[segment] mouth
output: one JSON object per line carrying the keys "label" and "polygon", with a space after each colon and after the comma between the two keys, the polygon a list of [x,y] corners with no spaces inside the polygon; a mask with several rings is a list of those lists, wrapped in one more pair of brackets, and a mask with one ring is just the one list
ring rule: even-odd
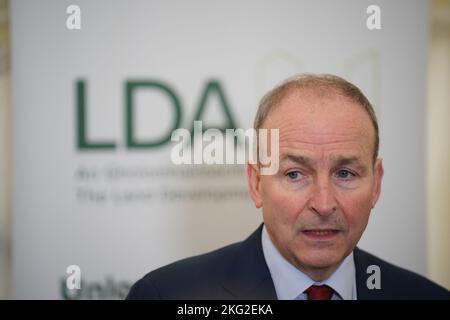
{"label": "mouth", "polygon": [[331,240],[335,238],[340,232],[340,230],[334,229],[306,229],[302,231],[302,234],[306,236],[307,238],[311,240],[322,241]]}

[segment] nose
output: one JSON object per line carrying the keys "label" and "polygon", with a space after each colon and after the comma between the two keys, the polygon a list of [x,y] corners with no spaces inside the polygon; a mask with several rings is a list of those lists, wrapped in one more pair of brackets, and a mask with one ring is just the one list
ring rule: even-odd
{"label": "nose", "polygon": [[328,216],[336,211],[337,207],[337,204],[333,187],[331,183],[326,177],[318,178],[314,187],[313,193],[310,199],[309,208],[315,213],[321,216]]}

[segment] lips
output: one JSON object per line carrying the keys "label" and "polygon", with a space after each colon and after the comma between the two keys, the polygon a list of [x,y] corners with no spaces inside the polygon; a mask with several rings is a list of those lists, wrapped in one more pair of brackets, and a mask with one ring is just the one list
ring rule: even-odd
{"label": "lips", "polygon": [[332,233],[336,233],[339,231],[335,229],[321,229],[323,230],[317,229],[312,229],[310,230],[304,230],[303,232],[307,233],[311,233],[315,235],[326,235]]}
{"label": "lips", "polygon": [[336,236],[339,232],[339,230],[335,229],[307,229],[302,231],[302,233],[310,238],[321,240],[324,240],[331,239]]}

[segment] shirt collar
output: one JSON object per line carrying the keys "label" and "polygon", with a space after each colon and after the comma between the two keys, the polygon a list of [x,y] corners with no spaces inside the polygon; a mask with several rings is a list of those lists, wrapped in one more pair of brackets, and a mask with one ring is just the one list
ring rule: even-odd
{"label": "shirt collar", "polygon": [[263,251],[265,259],[273,280],[278,299],[283,300],[291,300],[297,297],[312,285],[329,285],[338,294],[341,299],[348,300],[356,299],[355,280],[355,269],[353,256],[353,252],[348,255],[334,273],[327,279],[321,282],[316,282],[298,269],[283,257],[272,242],[264,225],[261,238]]}

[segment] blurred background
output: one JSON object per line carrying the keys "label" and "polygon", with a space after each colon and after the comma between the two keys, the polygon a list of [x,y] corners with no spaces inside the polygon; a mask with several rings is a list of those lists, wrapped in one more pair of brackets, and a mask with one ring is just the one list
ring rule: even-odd
{"label": "blurred background", "polygon": [[[129,286],[149,271],[173,261],[245,239],[262,221],[260,212],[254,208],[247,192],[243,165],[174,165],[171,160],[171,132],[178,128],[192,129],[193,120],[202,120],[204,128],[251,128],[258,101],[265,92],[287,77],[304,72],[338,74],[359,86],[373,103],[380,122],[380,156],[384,159],[385,173],[381,197],[358,246],[393,263],[419,273],[450,289],[450,0],[420,1],[356,0],[290,1],[137,1],[12,1],[0,0],[0,299],[121,299],[128,293]],[[82,284],[80,290],[66,288],[67,268],[70,264],[80,266]],[[366,10],[374,4],[380,11]]]}

